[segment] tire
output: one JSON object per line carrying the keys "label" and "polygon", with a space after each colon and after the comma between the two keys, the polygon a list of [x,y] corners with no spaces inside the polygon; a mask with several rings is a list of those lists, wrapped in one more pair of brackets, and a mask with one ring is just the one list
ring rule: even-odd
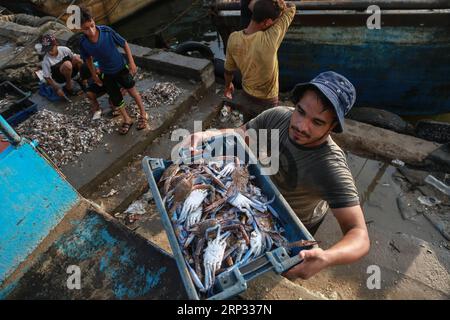
{"label": "tire", "polygon": [[[225,72],[224,65],[225,61],[214,57],[214,54],[210,48],[205,44],[193,41],[188,41],[183,43],[182,43],[176,48],[175,53],[187,56],[189,56],[188,52],[199,52],[203,58],[207,59],[213,62],[215,73],[216,78],[224,79],[224,70]],[[233,85],[238,89],[242,89],[242,77],[239,71],[235,71],[234,74]]]}
{"label": "tire", "polygon": [[211,49],[206,45],[199,42],[192,41],[189,41],[182,43],[176,48],[175,53],[187,56],[189,55],[189,52],[199,52],[204,58],[212,61],[214,59],[214,55]]}
{"label": "tire", "polygon": [[69,38],[66,44],[66,46],[70,48],[74,53],[79,54],[80,54],[80,41],[83,34],[82,32],[78,32],[80,33],[76,33]]}

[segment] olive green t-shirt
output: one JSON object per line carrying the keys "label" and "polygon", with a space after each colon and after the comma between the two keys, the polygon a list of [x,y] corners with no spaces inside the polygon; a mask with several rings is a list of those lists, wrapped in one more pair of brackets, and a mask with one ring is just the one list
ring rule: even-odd
{"label": "olive green t-shirt", "polygon": [[[319,222],[327,212],[329,208],[334,209],[349,207],[359,205],[359,196],[351,173],[348,167],[345,154],[330,136],[325,143],[319,146],[311,148],[302,147],[291,140],[288,134],[291,116],[295,108],[278,107],[263,112],[246,125],[246,129],[268,129],[267,137],[271,137],[271,130],[279,128],[279,171],[270,177],[299,218],[307,227],[312,226]],[[272,152],[271,156],[273,161],[275,156]]]}

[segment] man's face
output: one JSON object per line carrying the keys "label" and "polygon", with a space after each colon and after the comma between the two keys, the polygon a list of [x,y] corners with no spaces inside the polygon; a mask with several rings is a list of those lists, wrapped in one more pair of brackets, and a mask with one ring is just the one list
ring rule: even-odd
{"label": "man's face", "polygon": [[313,147],[322,144],[328,137],[329,133],[333,130],[336,125],[334,112],[331,110],[325,110],[324,106],[315,92],[311,90],[307,90],[295,107],[296,109],[293,113],[290,124],[289,133],[290,138],[298,144],[301,145]]}
{"label": "man's face", "polygon": [[96,33],[96,26],[95,22],[91,19],[90,21],[87,21],[81,25],[81,29],[84,34],[89,38],[91,38],[95,37]]}
{"label": "man's face", "polygon": [[49,50],[49,54],[52,56],[57,56],[58,54],[58,49],[57,45],[55,45]]}

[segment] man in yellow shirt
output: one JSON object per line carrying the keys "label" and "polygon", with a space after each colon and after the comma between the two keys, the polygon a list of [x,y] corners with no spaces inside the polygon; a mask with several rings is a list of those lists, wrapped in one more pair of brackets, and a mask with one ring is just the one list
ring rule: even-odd
{"label": "man in yellow shirt", "polygon": [[[225,66],[225,97],[240,106],[246,122],[265,110],[278,105],[279,83],[279,72],[277,52],[286,33],[295,15],[296,9],[294,4],[287,3],[283,0],[257,0],[251,2],[249,6],[252,11],[252,20],[246,29],[232,33],[228,39]],[[242,75],[242,81],[243,91],[233,95],[235,89],[232,83],[234,70],[239,70]]]}

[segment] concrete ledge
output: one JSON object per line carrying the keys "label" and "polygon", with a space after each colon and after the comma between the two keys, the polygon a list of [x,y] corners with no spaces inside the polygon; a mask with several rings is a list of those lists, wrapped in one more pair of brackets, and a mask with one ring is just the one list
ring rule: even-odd
{"label": "concrete ledge", "polygon": [[[135,58],[135,63],[140,66],[144,66],[146,64],[145,60],[146,60],[148,56],[155,52],[156,51],[150,48],[128,43],[130,47],[134,60]],[[119,48],[119,50],[125,57],[125,51],[121,48]]]}
{"label": "concrete ledge", "polygon": [[142,66],[151,70],[171,75],[185,78],[191,80],[201,81],[208,88],[215,82],[214,72],[214,68],[212,64],[209,60],[189,57],[184,56],[170,52],[166,52],[162,51],[150,56],[148,56],[142,60]]}
{"label": "concrete ledge", "polygon": [[[164,113],[159,121],[156,129],[151,131],[143,131],[139,132],[134,129],[126,136],[121,136],[117,133],[104,137],[104,143],[108,143],[113,152],[106,157],[103,146],[99,146],[95,150],[81,156],[79,163],[67,165],[61,168],[70,183],[83,195],[88,195],[99,185],[116,174],[133,159],[134,156],[141,153],[159,136],[164,132],[184,113],[188,110],[192,104],[196,103],[197,96],[201,95],[204,91],[203,86],[199,85],[185,84],[182,87],[185,91],[174,105],[166,106],[162,110]],[[147,83],[138,83],[138,89],[149,86]]]}
{"label": "concrete ledge", "polygon": [[[130,164],[122,169],[117,175],[97,187],[94,193],[89,194],[89,198],[98,203],[108,212],[113,214],[119,212],[124,212],[128,206],[148,189],[148,184],[147,179],[142,169],[142,160],[143,156],[136,156]],[[195,108],[190,108],[188,113],[186,113],[175,122],[176,127],[188,130],[193,133],[194,127],[193,118],[196,121],[202,121],[203,127],[207,128],[218,115],[220,111],[221,98],[215,95],[215,86],[208,91],[206,95],[198,104]],[[142,153],[147,156],[158,158],[170,159],[172,149],[179,141],[171,141],[171,133],[169,130],[153,141]],[[108,194],[112,189],[118,190],[118,194],[105,198],[104,196]]]}
{"label": "concrete ledge", "polygon": [[347,119],[345,124],[346,126],[344,133],[340,134],[334,134],[333,138],[338,145],[345,149],[357,154],[362,154],[385,159],[398,159],[408,164],[419,166],[429,165],[431,160],[429,156],[442,146],[440,144],[424,140],[414,137],[397,133],[392,131]]}

